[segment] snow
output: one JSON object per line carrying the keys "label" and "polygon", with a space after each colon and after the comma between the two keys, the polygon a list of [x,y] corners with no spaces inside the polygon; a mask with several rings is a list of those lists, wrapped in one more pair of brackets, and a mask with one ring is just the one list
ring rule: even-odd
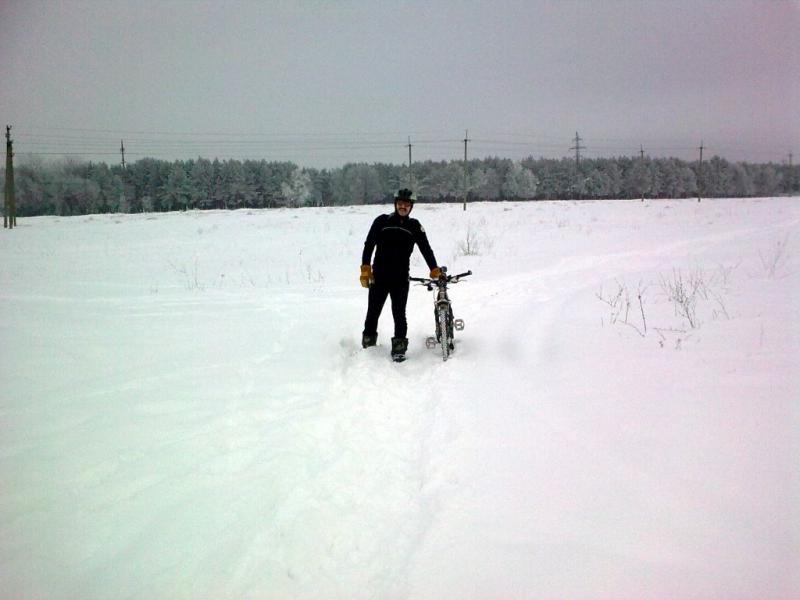
{"label": "snow", "polygon": [[[390,361],[391,314],[386,306],[376,349],[359,348],[367,294],[358,284],[358,261],[369,224],[386,206],[30,218],[0,236],[0,423],[0,596],[7,598],[230,598],[311,599],[800,598],[800,317],[800,206],[796,198],[502,203],[415,206],[441,264],[475,273],[450,289],[456,315],[467,323],[450,361],[424,346],[433,328],[431,293],[417,286],[409,293],[409,360],[399,365]],[[670,286],[694,292],[694,328],[667,296]],[[412,275],[427,275],[419,252],[414,253]]]}

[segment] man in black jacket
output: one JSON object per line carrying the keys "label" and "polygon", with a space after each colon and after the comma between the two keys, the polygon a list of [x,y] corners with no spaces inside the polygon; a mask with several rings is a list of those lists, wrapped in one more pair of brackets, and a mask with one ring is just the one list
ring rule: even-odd
{"label": "man in black jacket", "polygon": [[[392,340],[392,357],[396,360],[404,360],[407,347],[407,331],[406,308],[409,286],[409,260],[415,244],[418,246],[430,270],[430,278],[438,278],[440,271],[423,227],[417,220],[409,217],[414,203],[414,197],[410,189],[400,189],[395,196],[395,213],[381,215],[374,220],[366,239],[362,256],[360,281],[362,286],[369,288],[368,307],[362,338],[362,346],[365,348],[376,345],[378,320],[387,297],[391,297],[394,332]],[[370,267],[372,253],[376,248],[374,262]]]}

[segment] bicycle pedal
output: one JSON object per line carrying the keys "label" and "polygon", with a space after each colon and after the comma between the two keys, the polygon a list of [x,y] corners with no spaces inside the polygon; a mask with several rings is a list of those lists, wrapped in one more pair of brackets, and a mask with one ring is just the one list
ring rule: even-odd
{"label": "bicycle pedal", "polygon": [[434,337],[430,337],[426,338],[426,347],[429,349],[435,348],[437,344],[436,338]]}
{"label": "bicycle pedal", "polygon": [[454,322],[454,326],[455,330],[459,331],[463,330],[465,325],[463,320],[461,319],[455,319]]}

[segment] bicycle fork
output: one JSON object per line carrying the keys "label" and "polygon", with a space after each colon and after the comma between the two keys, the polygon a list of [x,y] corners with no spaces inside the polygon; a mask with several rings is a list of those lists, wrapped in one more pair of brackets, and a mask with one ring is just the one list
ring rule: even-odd
{"label": "bicycle fork", "polygon": [[434,315],[436,327],[436,333],[435,337],[431,336],[426,339],[426,347],[430,349],[434,348],[437,344],[441,344],[448,355],[449,351],[454,349],[454,331],[463,331],[465,322],[461,319],[454,319],[451,304],[449,299],[440,297],[435,303]]}

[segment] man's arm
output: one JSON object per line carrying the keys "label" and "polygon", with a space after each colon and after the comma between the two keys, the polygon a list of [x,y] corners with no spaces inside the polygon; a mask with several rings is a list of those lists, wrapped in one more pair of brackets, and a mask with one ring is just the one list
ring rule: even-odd
{"label": "man's arm", "polygon": [[373,251],[377,243],[378,234],[382,225],[383,214],[375,219],[368,233],[366,240],[365,240],[361,263],[363,265],[368,265],[371,263]]}

